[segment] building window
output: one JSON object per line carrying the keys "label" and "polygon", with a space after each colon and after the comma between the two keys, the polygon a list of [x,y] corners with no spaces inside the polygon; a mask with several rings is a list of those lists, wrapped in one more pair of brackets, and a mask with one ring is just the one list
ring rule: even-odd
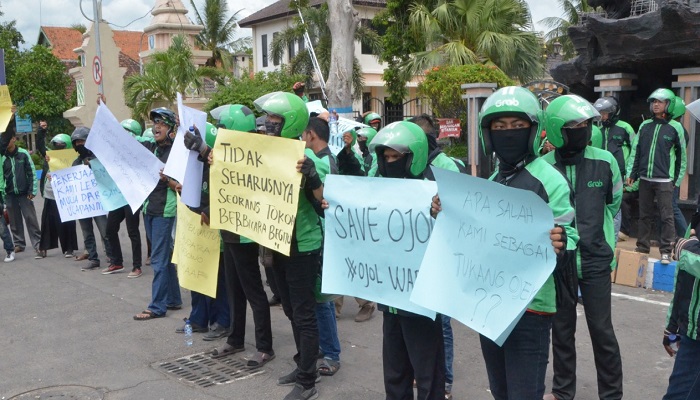
{"label": "building window", "polygon": [[261,42],[262,54],[262,66],[267,68],[268,64],[268,51],[267,34],[263,34],[262,36],[261,34],[261,38],[262,44]]}
{"label": "building window", "polygon": [[[278,58],[274,58],[273,61],[274,66],[278,66],[280,63],[280,59]],[[273,35],[273,42],[274,42],[278,35],[278,32],[274,32]]]}
{"label": "building window", "polygon": [[85,54],[83,53],[84,54],[80,54],[79,57],[80,66],[82,67],[86,66]]}
{"label": "building window", "polygon": [[85,104],[84,82],[83,78],[76,80],[76,87],[77,105],[80,106],[84,106]]}
{"label": "building window", "polygon": [[296,55],[295,48],[295,41],[292,41],[288,46],[289,61],[291,62],[291,61],[295,56]]}
{"label": "building window", "polygon": [[[372,24],[372,20],[368,19],[362,19],[361,22],[362,26],[374,30],[379,36],[383,36],[386,32],[386,27],[383,26],[377,27]],[[374,53],[369,45],[364,44],[366,43],[361,43],[361,54],[374,55]]]}
{"label": "building window", "polygon": [[302,36],[302,38],[298,40],[298,47],[300,52],[305,49],[305,40]]}

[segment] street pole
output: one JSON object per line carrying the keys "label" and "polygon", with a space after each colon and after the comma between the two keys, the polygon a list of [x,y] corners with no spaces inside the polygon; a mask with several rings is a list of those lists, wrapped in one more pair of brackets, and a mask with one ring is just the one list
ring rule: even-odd
{"label": "street pole", "polygon": [[[93,0],[94,18],[94,37],[95,41],[96,55],[100,61],[102,61],[101,57],[100,36],[101,7],[101,0]],[[98,93],[105,94],[103,88],[103,81],[105,76],[103,67],[101,67],[102,77],[98,86]]]}

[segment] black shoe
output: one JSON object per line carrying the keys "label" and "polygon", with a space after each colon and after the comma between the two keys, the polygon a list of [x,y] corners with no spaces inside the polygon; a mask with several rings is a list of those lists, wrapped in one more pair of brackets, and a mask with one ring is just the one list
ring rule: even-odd
{"label": "black shoe", "polygon": [[312,387],[308,389],[304,389],[303,385],[296,384],[293,390],[289,394],[285,396],[283,400],[313,400],[318,398],[318,392],[316,388]]}
{"label": "black shoe", "polygon": [[273,296],[269,299],[269,305],[270,307],[274,306],[279,305],[281,304],[281,300],[279,297]]}
{"label": "black shoe", "polygon": [[[195,333],[205,333],[209,331],[209,329],[204,327],[202,327],[194,323],[189,323],[192,327],[192,332]],[[176,328],[176,333],[184,333],[185,331],[185,327],[183,324],[183,326]]]}
{"label": "black shoe", "polygon": [[644,249],[637,247],[634,250],[634,252],[645,254],[649,254],[650,252],[650,250],[648,249]]}
{"label": "black shoe", "polygon": [[[299,370],[295,368],[292,372],[279,378],[278,379],[277,385],[280,386],[288,386],[295,385],[296,383],[296,378],[298,371]],[[318,373],[315,380],[315,383],[319,383],[321,379],[321,377]]]}
{"label": "black shoe", "polygon": [[212,341],[221,338],[229,336],[231,332],[228,328],[222,326],[215,322],[203,338],[204,341]]}

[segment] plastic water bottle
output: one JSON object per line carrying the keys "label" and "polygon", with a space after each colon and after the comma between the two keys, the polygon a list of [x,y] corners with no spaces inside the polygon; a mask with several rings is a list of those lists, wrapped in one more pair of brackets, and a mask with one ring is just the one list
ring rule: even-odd
{"label": "plastic water bottle", "polygon": [[338,134],[338,121],[337,119],[335,110],[331,110],[329,114],[329,121],[330,135],[331,137]]}
{"label": "plastic water bottle", "polygon": [[185,338],[185,345],[189,347],[193,345],[193,331],[189,319],[185,322],[184,332]]}

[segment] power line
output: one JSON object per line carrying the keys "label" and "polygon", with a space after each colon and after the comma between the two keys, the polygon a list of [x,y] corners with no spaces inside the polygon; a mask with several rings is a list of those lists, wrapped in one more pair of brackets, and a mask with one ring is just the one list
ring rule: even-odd
{"label": "power line", "polygon": [[140,17],[133,20],[127,24],[123,26],[108,22],[109,25],[112,25],[119,28],[126,28],[130,25],[139,20],[144,18],[150,14],[154,10],[155,6],[155,4],[147,13]]}

